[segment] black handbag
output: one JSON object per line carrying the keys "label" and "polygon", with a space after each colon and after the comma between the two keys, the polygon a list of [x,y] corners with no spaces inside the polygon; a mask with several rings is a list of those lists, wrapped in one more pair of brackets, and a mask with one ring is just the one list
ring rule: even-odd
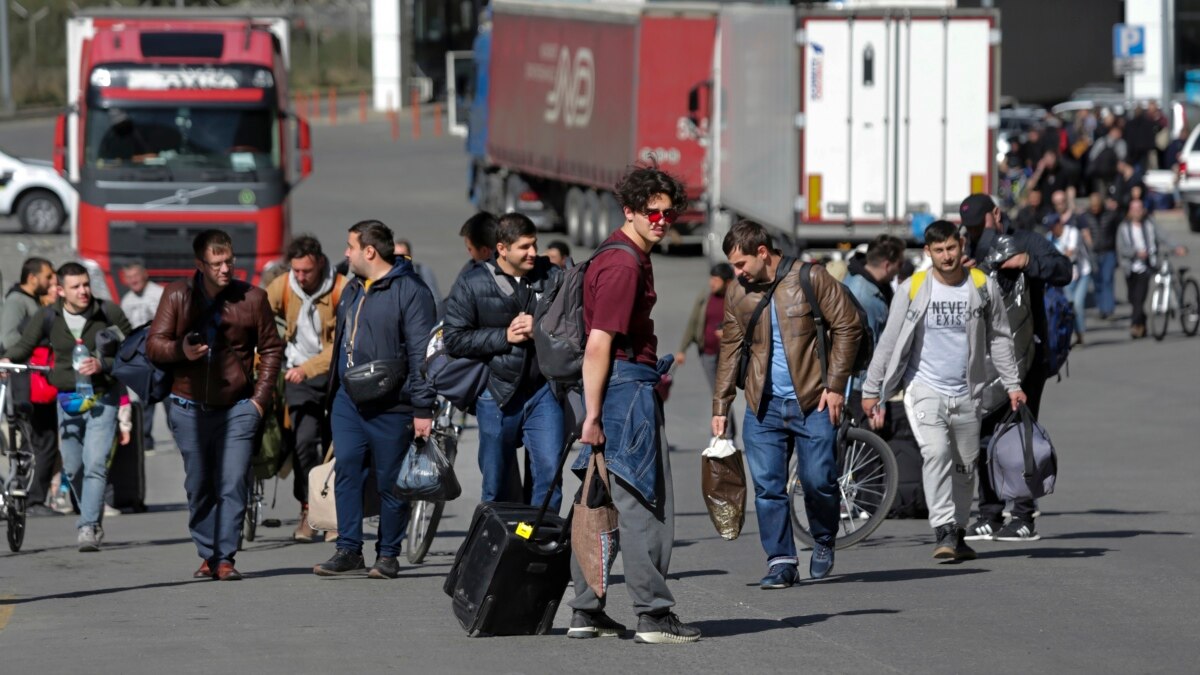
{"label": "black handbag", "polygon": [[766,290],[752,314],[744,330],[743,339],[740,349],[735,381],[737,388],[744,390],[751,356],[754,331],[763,312],[770,303],[777,286],[790,271],[795,259],[784,256],[777,268],[775,278]]}
{"label": "black handbag", "polygon": [[400,389],[408,374],[408,365],[405,359],[381,359],[349,368],[342,377],[342,384],[350,398],[355,404],[361,406],[375,403]]}

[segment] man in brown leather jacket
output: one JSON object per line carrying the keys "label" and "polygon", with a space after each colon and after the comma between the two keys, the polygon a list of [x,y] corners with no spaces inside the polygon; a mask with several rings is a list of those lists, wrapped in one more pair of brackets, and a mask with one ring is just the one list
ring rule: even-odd
{"label": "man in brown leather jacket", "polygon": [[[174,376],[168,419],[183,458],[191,534],[203,563],[193,577],[235,581],[242,577],[233,565],[247,501],[246,482],[258,428],[270,405],[285,351],[265,291],[233,278],[235,261],[231,238],[220,230],[207,230],[193,240],[197,271],[191,279],[174,282],[166,289],[147,337],[147,357]],[[256,352],[259,358],[257,374],[254,370]]]}
{"label": "man in brown leather jacket", "polygon": [[[728,291],[713,406],[712,432],[716,437],[724,434],[729,410],[735,396],[743,338],[749,331],[751,338],[744,386],[747,406],[742,435],[755,486],[756,506],[761,542],[768,558],[768,575],[761,580],[760,587],[770,589],[790,587],[799,581],[797,552],[793,538],[788,489],[788,462],[792,445],[798,454],[797,472],[803,487],[809,527],[815,541],[809,573],[813,579],[823,578],[832,570],[834,541],[839,523],[839,493],[835,452],[837,430],[844,403],[844,393],[862,332],[857,312],[844,287],[818,265],[811,267],[811,287],[829,330],[828,373],[822,373],[811,298],[806,297],[799,280],[803,264],[781,256],[765,226],[742,220],[726,236],[723,247],[740,281]],[[774,290],[755,322],[752,317],[772,286]]]}

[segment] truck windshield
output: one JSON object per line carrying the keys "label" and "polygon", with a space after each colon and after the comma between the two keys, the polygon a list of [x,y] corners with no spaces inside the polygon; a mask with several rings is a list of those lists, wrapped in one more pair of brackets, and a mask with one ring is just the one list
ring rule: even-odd
{"label": "truck windshield", "polygon": [[97,169],[159,167],[167,169],[167,175],[178,177],[180,172],[189,173],[189,169],[206,170],[210,180],[221,180],[220,176],[211,176],[213,170],[222,170],[230,176],[225,180],[244,180],[243,174],[279,168],[280,152],[274,112],[268,109],[240,109],[193,107],[111,107],[90,109],[85,132],[87,164]]}

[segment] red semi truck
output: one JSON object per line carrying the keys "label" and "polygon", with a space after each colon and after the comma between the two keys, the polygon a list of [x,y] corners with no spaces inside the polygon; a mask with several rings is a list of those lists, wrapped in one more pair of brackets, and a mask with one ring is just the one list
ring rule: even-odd
{"label": "red semi truck", "polygon": [[[78,189],[80,206],[72,212],[73,243],[84,263],[103,274],[112,298],[123,291],[116,273],[126,263],[141,262],[157,281],[171,281],[195,272],[190,240],[203,229],[216,228],[230,233],[237,255],[235,277],[257,283],[265,269],[279,260],[289,233],[288,194],[312,169],[309,126],[287,111],[288,29],[287,18],[231,10],[84,10],[67,22],[69,110],[57,120],[54,165]],[[298,166],[288,141],[294,119]]]}
{"label": "red semi truck", "polygon": [[693,206],[675,225],[664,244],[700,243],[706,221],[702,205],[705,152],[695,126],[705,121],[689,119],[689,97],[694,99],[710,75],[718,6],[704,3],[665,2],[646,4],[619,2],[570,3],[547,0],[494,0],[491,33],[481,35],[475,49],[477,72],[468,149],[472,157],[472,200],[480,207],[494,212],[519,211],[529,214],[542,229],[564,227],[573,243],[594,247],[625,220],[612,191],[617,179],[635,162],[657,161],[660,167],[685,180]]}

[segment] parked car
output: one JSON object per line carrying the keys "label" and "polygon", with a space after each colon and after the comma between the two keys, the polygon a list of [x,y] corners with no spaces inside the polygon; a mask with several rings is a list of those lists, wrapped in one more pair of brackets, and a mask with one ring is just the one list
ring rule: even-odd
{"label": "parked car", "polygon": [[0,215],[17,217],[24,232],[34,234],[52,234],[61,231],[70,210],[76,202],[76,193],[70,184],[54,170],[51,162],[16,158],[0,150]]}
{"label": "parked car", "polygon": [[1185,208],[1190,229],[1194,232],[1200,233],[1200,144],[1200,125],[1197,125],[1187,138],[1180,153],[1178,168],[1179,173],[1178,186],[1179,194]]}

